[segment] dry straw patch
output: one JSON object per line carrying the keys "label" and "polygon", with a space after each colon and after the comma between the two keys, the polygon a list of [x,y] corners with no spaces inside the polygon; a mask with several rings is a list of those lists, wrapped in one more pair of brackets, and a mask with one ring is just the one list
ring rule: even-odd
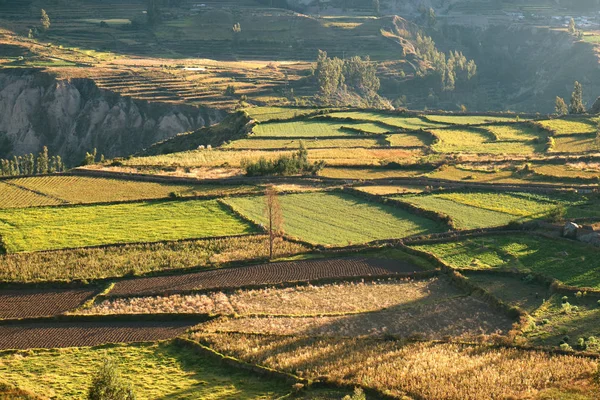
{"label": "dry straw patch", "polygon": [[493,311],[484,303],[471,297],[456,297],[439,300],[427,299],[418,300],[408,304],[398,305],[381,311],[340,316],[290,317],[258,317],[224,318],[213,321],[204,325],[203,330],[207,332],[231,332],[256,333],[274,335],[364,337],[368,336],[377,337],[388,335],[434,339],[441,339],[447,336],[469,338],[475,338],[482,335],[501,334],[509,331],[513,323],[510,319]]}
{"label": "dry straw patch", "polygon": [[[539,351],[525,351],[517,349],[455,344],[412,343],[351,339],[275,337],[235,334],[195,334],[196,338],[207,343],[218,351],[254,363],[312,378],[326,376],[332,381],[347,384],[361,384],[399,397],[406,396],[438,400],[563,398],[566,393],[579,392],[586,398],[598,398],[598,387],[593,381],[598,369],[598,361],[567,355],[552,355]],[[543,397],[543,393],[550,390],[559,397]]]}
{"label": "dry straw patch", "polygon": [[372,282],[351,282],[330,284],[318,286],[309,285],[286,288],[268,288],[252,290],[239,290],[229,294],[219,292],[215,293],[131,298],[106,300],[89,309],[80,312],[88,314],[184,313],[237,314],[303,315],[337,313],[349,313],[380,310],[391,306],[406,305],[427,299],[431,301],[459,293],[446,283],[436,278],[423,281],[389,279]]}

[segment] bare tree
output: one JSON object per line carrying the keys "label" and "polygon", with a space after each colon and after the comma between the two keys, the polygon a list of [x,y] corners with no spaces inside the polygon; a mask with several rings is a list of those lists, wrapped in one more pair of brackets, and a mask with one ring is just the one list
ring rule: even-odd
{"label": "bare tree", "polygon": [[266,216],[268,220],[269,240],[269,258],[273,259],[274,239],[282,233],[282,228],[283,220],[277,192],[273,186],[268,186],[265,192],[266,209],[265,210]]}

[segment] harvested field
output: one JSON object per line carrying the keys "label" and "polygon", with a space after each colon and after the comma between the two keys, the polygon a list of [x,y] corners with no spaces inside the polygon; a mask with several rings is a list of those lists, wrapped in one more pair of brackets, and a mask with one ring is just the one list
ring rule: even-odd
{"label": "harvested field", "polygon": [[446,400],[523,398],[524,393],[536,399],[552,398],[557,399],[598,399],[599,390],[594,378],[599,365],[597,361],[578,357],[574,355],[552,355],[539,351],[526,351],[510,348],[498,348],[481,345],[410,343],[399,341],[363,339],[279,337],[238,334],[205,334],[199,333],[194,336],[220,352],[250,362],[296,374],[306,378],[327,377],[332,381],[350,385],[359,383],[397,397],[407,396],[415,398]]}
{"label": "harvested field", "polygon": [[514,321],[494,310],[481,300],[461,295],[459,291],[448,288],[441,295],[421,298],[405,304],[394,305],[381,311],[341,316],[295,317],[256,317],[224,318],[205,323],[202,328],[206,332],[229,332],[252,333],[274,335],[355,337],[392,335],[402,337],[416,337],[430,339],[441,339],[448,336],[466,339],[482,335],[505,334],[510,330]]}
{"label": "harvested field", "polygon": [[21,289],[19,290],[0,290],[0,319],[41,317],[58,315],[66,312],[79,306],[94,295],[96,291],[92,289],[38,290]]}
{"label": "harvested field", "polygon": [[118,282],[110,293],[111,296],[126,296],[159,295],[192,290],[205,290],[242,287],[246,286],[275,284],[289,282],[311,281],[321,279],[393,275],[399,273],[407,274],[422,270],[419,266],[400,260],[391,260],[356,257],[358,258],[320,259],[289,262],[281,262],[244,267],[209,271],[176,276],[154,277],[135,279]]}
{"label": "harvested field", "polygon": [[9,349],[54,348],[95,346],[111,343],[122,343],[145,342],[170,339],[182,334],[194,324],[188,321],[150,322],[145,321],[123,322],[109,321],[111,322],[55,322],[0,325],[0,350]]}
{"label": "harvested field", "polygon": [[355,189],[371,194],[378,195],[388,195],[411,194],[418,194],[423,192],[424,188],[419,186],[395,185],[371,185],[369,186],[363,186],[355,187]]}
{"label": "harvested field", "polygon": [[[176,295],[161,297],[144,297],[108,299],[88,309],[78,311],[77,314],[92,315],[158,313],[196,313],[245,315],[254,314],[285,315],[317,315],[331,313],[350,313],[381,310],[392,306],[407,305],[420,300],[433,301],[457,292],[444,281],[436,278],[428,280],[402,280],[390,279],[371,282],[345,282],[313,286],[307,285],[285,288],[269,288],[249,290],[239,290],[232,293],[219,292],[204,294]],[[340,302],[341,297],[344,301]]]}
{"label": "harvested field", "polygon": [[[329,245],[343,245],[351,243],[363,243],[378,239],[399,238],[419,234],[443,231],[444,227],[439,223],[396,207],[372,202],[344,193],[305,193],[279,196],[283,217],[283,229],[286,234],[313,243]],[[238,197],[224,200],[241,214],[263,225],[267,223],[264,213],[264,197]]]}
{"label": "harvested field", "polygon": [[[225,263],[249,261],[268,257],[268,235],[249,235],[237,237],[137,244],[65,250],[0,255],[0,281],[25,282],[86,280],[146,274],[161,271],[204,267],[217,269]],[[274,257],[281,257],[306,252],[311,250],[303,245],[278,238],[275,242]]]}
{"label": "harvested field", "polygon": [[376,168],[327,168],[327,167],[319,172],[319,176],[336,179],[355,179],[359,180],[382,179],[386,179],[403,178],[420,176],[424,174],[423,170],[388,169]]}
{"label": "harvested field", "polygon": [[215,200],[191,200],[189,201],[168,201],[146,202],[106,205],[76,206],[53,208],[34,208],[18,210],[12,209],[0,210],[0,233],[3,237],[8,252],[34,251],[133,242],[146,242],[245,234],[254,232],[255,228],[233,215]]}

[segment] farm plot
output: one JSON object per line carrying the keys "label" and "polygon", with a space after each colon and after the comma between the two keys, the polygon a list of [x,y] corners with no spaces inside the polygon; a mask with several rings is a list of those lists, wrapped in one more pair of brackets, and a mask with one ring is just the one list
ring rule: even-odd
{"label": "farm plot", "polygon": [[261,122],[263,122],[274,119],[280,119],[278,120],[288,119],[305,115],[309,115],[319,111],[316,109],[294,108],[280,107],[252,107],[244,110],[249,114],[251,118]]}
{"label": "farm plot", "polygon": [[515,174],[514,170],[506,169],[502,169],[486,171],[470,168],[464,165],[458,165],[456,166],[444,166],[427,175],[429,177],[435,179],[442,179],[454,181],[465,181],[482,182],[503,184],[510,183],[528,183],[527,175],[522,176]]}
{"label": "farm plot", "polygon": [[583,165],[555,165],[551,164],[545,165],[535,165],[534,170],[535,174],[541,177],[545,177],[563,179],[567,179],[587,181],[600,179],[600,169],[596,168],[585,168],[590,165],[586,163]]}
{"label": "farm plot", "polygon": [[433,138],[429,135],[414,133],[398,133],[394,134],[386,135],[386,140],[390,146],[395,147],[426,147],[430,146],[433,142]]}
{"label": "farm plot", "polygon": [[108,358],[116,363],[122,378],[132,386],[138,399],[196,399],[200,398],[213,399],[272,399],[281,397],[290,391],[285,383],[254,376],[250,373],[227,367],[215,360],[190,351],[174,342],[152,344],[104,346],[100,348],[74,348],[54,350],[41,350],[0,354],[0,376],[20,388],[51,398],[64,399],[81,399],[86,398],[93,374],[99,369],[104,359]]}
{"label": "farm plot", "polygon": [[[130,275],[138,275],[160,271],[175,270],[190,268],[217,268],[226,263],[268,258],[268,237],[264,235],[249,235],[239,237],[178,241],[78,249],[0,255],[0,280],[16,282],[61,281],[98,279]],[[275,242],[274,253],[275,257],[287,256],[309,251],[307,247],[301,244],[280,239]]]}
{"label": "farm plot", "polygon": [[[194,336],[218,351],[245,361],[292,373],[309,378],[327,376],[331,381],[351,385],[359,383],[397,397],[405,396],[430,399],[449,400],[518,397],[525,393],[542,398],[546,395],[556,398],[567,398],[571,392],[576,396],[581,393],[591,399],[599,393],[593,381],[599,362],[571,355],[553,355],[538,351],[524,351],[512,348],[490,347],[484,345],[440,344],[424,342],[410,343],[386,340],[329,338],[306,338],[233,334],[199,334]],[[571,382],[580,382],[575,390]]]}
{"label": "farm plot", "polygon": [[367,122],[339,120],[326,120],[308,119],[306,120],[287,122],[276,122],[259,124],[253,130],[253,134],[258,137],[295,137],[299,138],[304,137],[312,138],[317,137],[358,136],[358,133],[342,128],[347,127],[375,134],[387,133],[391,130],[372,122]]}
{"label": "farm plot", "polygon": [[442,124],[465,125],[477,125],[489,123],[494,122],[511,122],[516,121],[516,117],[492,116],[464,115],[466,116],[456,115],[426,115],[424,116],[427,120]]}
{"label": "farm plot", "polygon": [[[328,245],[342,245],[350,243],[363,243],[378,239],[399,238],[422,233],[443,231],[443,227],[438,223],[391,206],[368,202],[350,195],[341,193],[308,193],[279,196],[283,217],[283,229],[287,235],[298,237],[310,242]],[[264,215],[264,197],[247,197],[224,200],[236,210],[251,219],[264,225],[267,221]]]}
{"label": "farm plot", "polygon": [[597,298],[588,298],[584,296],[570,295],[566,299],[561,295],[555,294],[532,314],[535,322],[523,335],[534,344],[539,345],[556,347],[565,343],[574,349],[592,352],[600,352],[600,340],[598,327],[600,326],[600,306]]}
{"label": "farm plot", "polygon": [[16,185],[52,196],[70,203],[88,203],[142,200],[162,198],[166,198],[173,195],[184,196],[213,195],[224,195],[242,192],[250,192],[254,189],[249,186],[205,185],[180,185],[160,183],[132,181],[80,176],[47,176],[43,177],[33,177],[16,179],[9,181]]}
{"label": "farm plot", "polygon": [[49,206],[63,204],[60,200],[41,195],[28,190],[11,185],[0,180],[0,209],[7,208],[21,208],[37,206]]}
{"label": "farm plot", "polygon": [[289,149],[298,150],[301,141],[306,149],[325,148],[353,148],[362,147],[366,148],[375,147],[381,147],[385,145],[383,138],[373,137],[361,137],[357,138],[321,139],[309,138],[302,140],[286,138],[282,139],[264,139],[260,138],[242,139],[233,142],[224,148],[247,150],[264,149]]}
{"label": "farm plot", "polygon": [[417,177],[423,175],[425,171],[421,170],[395,169],[371,168],[345,168],[341,167],[331,168],[326,167],[319,172],[319,176],[335,179],[355,179],[360,180],[383,179],[408,178]]}
{"label": "farm plot", "polygon": [[511,236],[492,236],[466,239],[454,242],[440,243],[414,246],[418,249],[433,253],[455,268],[478,269],[498,269],[526,271],[532,271],[558,280],[568,285],[581,287],[600,288],[600,250],[596,248],[574,241],[563,239],[551,239],[539,236],[525,235],[515,235]]}
{"label": "farm plot", "polygon": [[573,135],[571,136],[560,136],[556,137],[554,146],[551,151],[555,152],[578,153],[596,151],[600,151],[600,143],[594,135]]}
{"label": "farm plot", "polygon": [[97,290],[91,289],[51,289],[47,290],[41,289],[21,289],[19,290],[0,290],[0,319],[24,318],[54,316],[64,313],[79,306],[94,295]]}
{"label": "farm plot", "polygon": [[334,259],[320,259],[263,264],[246,267],[215,270],[176,276],[139,278],[117,282],[109,295],[123,297],[127,296],[162,295],[186,291],[237,288],[246,286],[269,285],[284,283],[313,281],[321,279],[344,278],[376,276],[391,276],[399,273],[408,274],[422,270],[421,265],[428,266],[417,258],[403,253],[404,257],[397,256],[396,259],[369,258],[361,257]]}
{"label": "farm plot", "polygon": [[416,299],[408,304],[395,305],[381,311],[341,316],[295,317],[257,317],[223,318],[206,323],[202,327],[202,331],[225,333],[232,332],[277,335],[311,336],[358,337],[370,336],[379,337],[390,335],[405,337],[419,337],[429,339],[441,339],[448,336],[465,338],[472,338],[479,335],[496,333],[501,334],[507,333],[514,321],[495,311],[481,301],[468,296],[440,298],[436,300],[427,298]]}
{"label": "farm plot", "polygon": [[356,120],[382,122],[388,125],[395,126],[400,129],[413,130],[425,129],[445,126],[443,124],[430,121],[417,117],[387,114],[373,112],[353,111],[348,111],[344,112],[339,112],[329,113],[330,116],[338,118],[348,118]]}
{"label": "farm plot", "polygon": [[104,322],[49,322],[0,325],[0,350],[13,349],[54,348],[93,346],[111,343],[122,343],[145,342],[170,339],[179,336],[189,329],[195,323],[187,321],[152,322],[142,321],[129,322],[108,321]]}
{"label": "farm plot", "polygon": [[531,141],[496,141],[493,135],[489,132],[484,130],[471,128],[453,128],[449,129],[435,129],[431,131],[439,140],[431,147],[434,151],[442,153],[471,153],[494,154],[530,154],[544,149],[539,144]]}
{"label": "farm plot", "polygon": [[593,119],[556,119],[537,121],[536,123],[560,136],[563,135],[569,135],[592,134],[597,132],[597,122]]}
{"label": "farm plot", "polygon": [[134,242],[145,242],[243,234],[254,232],[254,228],[229,213],[217,201],[211,201],[146,202],[110,205],[83,206],[52,208],[40,208],[15,210],[9,209],[0,211],[0,233],[4,238],[8,252],[35,251],[107,244]]}
{"label": "farm plot", "polygon": [[[445,282],[436,278],[422,281],[404,280],[380,280],[373,282],[345,282],[315,286],[307,285],[285,288],[267,288],[251,290],[239,290],[232,293],[217,292],[205,294],[176,295],[161,297],[143,297],[108,299],[90,308],[79,310],[77,314],[130,314],[153,313],[194,313],[246,315],[257,314],[282,315],[315,315],[375,311],[394,306],[409,305],[418,301],[435,301],[448,296],[459,294]],[[338,301],[343,298],[343,302]]]}
{"label": "farm plot", "polygon": [[379,195],[388,195],[411,194],[418,194],[423,192],[425,188],[417,186],[397,185],[371,185],[367,186],[358,186],[353,188],[370,194]]}

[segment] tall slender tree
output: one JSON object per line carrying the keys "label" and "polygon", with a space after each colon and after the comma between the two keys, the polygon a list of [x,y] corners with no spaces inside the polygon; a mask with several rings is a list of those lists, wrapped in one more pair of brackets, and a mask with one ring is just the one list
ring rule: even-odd
{"label": "tall slender tree", "polygon": [[568,114],[569,111],[567,106],[563,98],[557,96],[555,102],[555,110],[556,114],[560,115],[564,115]]}
{"label": "tall slender tree", "polygon": [[41,9],[41,15],[40,22],[43,30],[46,31],[49,29],[50,29],[51,23],[50,19],[47,13],[44,9]]}
{"label": "tall slender tree", "polygon": [[274,252],[274,239],[282,233],[282,226],[283,220],[277,192],[273,186],[268,186],[265,192],[266,207],[265,211],[268,222],[269,240],[269,258],[273,260]]}
{"label": "tall slender tree", "polygon": [[577,80],[574,85],[574,89],[571,97],[570,110],[569,110],[571,114],[582,114],[586,112],[585,107],[583,103],[582,86]]}

